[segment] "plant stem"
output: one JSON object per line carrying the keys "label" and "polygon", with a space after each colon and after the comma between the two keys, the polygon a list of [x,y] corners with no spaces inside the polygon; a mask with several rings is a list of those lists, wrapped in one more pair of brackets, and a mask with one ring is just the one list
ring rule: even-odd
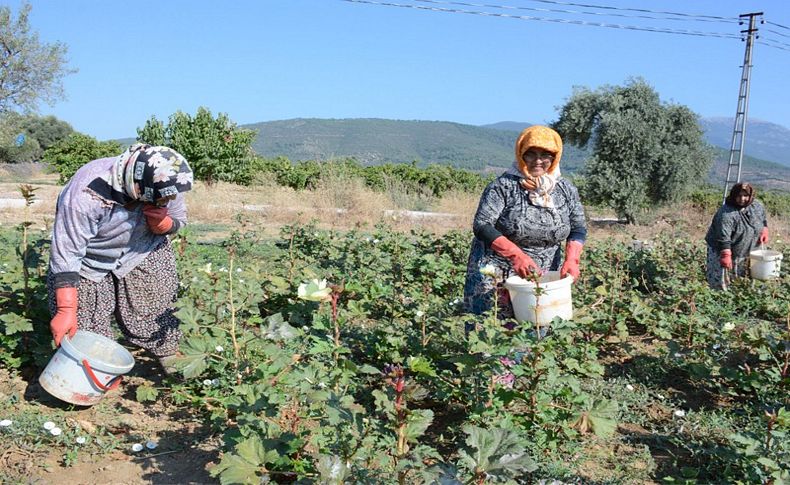
{"label": "plant stem", "polygon": [[240,350],[236,335],[236,316],[235,305],[233,299],[233,267],[235,250],[232,246],[229,250],[229,267],[228,274],[229,288],[228,295],[231,317],[231,327],[230,334],[234,349],[234,368],[236,375],[237,385],[241,385],[241,379],[239,371]]}

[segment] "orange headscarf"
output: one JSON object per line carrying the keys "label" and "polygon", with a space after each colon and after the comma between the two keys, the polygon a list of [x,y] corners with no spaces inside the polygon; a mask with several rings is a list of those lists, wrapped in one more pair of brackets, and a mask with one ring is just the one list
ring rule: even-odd
{"label": "orange headscarf", "polygon": [[546,172],[555,178],[560,176],[559,166],[562,155],[563,143],[559,134],[554,130],[548,127],[539,125],[534,125],[523,130],[516,141],[515,148],[515,157],[519,171],[523,174],[526,180],[530,180],[530,176],[528,172],[527,166],[523,159],[523,155],[531,148],[538,148],[552,153],[556,156]]}

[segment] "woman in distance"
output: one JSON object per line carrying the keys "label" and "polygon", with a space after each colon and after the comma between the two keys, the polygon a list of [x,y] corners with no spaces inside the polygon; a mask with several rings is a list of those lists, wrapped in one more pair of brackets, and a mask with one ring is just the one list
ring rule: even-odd
{"label": "woman in distance", "polygon": [[761,202],[755,199],[755,190],[749,183],[737,183],[731,189],[724,203],[718,210],[714,216],[705,238],[707,245],[706,277],[711,288],[722,290],[725,286],[725,273],[731,271],[735,276],[744,277],[747,272],[747,259],[750,252],[767,243],[769,238],[768,225],[765,210]]}
{"label": "woman in distance", "polygon": [[[579,261],[586,235],[584,211],[577,189],[569,180],[561,177],[560,166],[563,145],[560,135],[551,128],[537,125],[524,129],[515,143],[515,160],[512,168],[490,183],[483,192],[473,223],[474,236],[468,262],[464,295],[464,307],[469,313],[480,314],[493,307],[494,281],[480,272],[481,267],[492,265],[500,281],[512,274],[525,277],[534,272],[560,270],[562,276],[571,275],[576,281],[579,277]],[[512,306],[503,307],[505,316],[512,316]],[[562,243],[565,247],[563,261]]]}
{"label": "woman in distance", "polygon": [[170,373],[181,335],[172,307],[178,287],[175,256],[167,236],[173,234],[186,224],[184,193],[192,188],[193,173],[183,156],[168,147],[135,144],[119,156],[94,160],[81,167],[64,187],[58,197],[52,237],[51,254],[47,281],[52,318],[50,326],[56,346],[66,335],[73,336],[78,328],[114,338],[111,322],[114,316],[126,340],[149,351],[160,360],[165,372]]}

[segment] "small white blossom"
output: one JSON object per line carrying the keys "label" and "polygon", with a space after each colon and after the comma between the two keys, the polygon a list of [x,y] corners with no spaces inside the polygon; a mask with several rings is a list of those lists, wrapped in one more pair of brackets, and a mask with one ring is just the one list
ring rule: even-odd
{"label": "small white blossom", "polygon": [[221,345],[217,345],[215,348],[215,351],[219,353],[223,352],[224,350],[224,349]]}
{"label": "small white blossom", "polygon": [[240,284],[241,283],[243,283],[246,281],[243,279],[239,279]]}
{"label": "small white blossom", "polygon": [[51,421],[48,421],[43,424],[43,428],[46,430],[51,430],[56,427],[55,423]]}
{"label": "small white blossom", "polygon": [[660,399],[662,400],[666,398],[661,394],[657,394],[656,396]]}
{"label": "small white blossom", "polygon": [[486,265],[481,267],[479,271],[483,275],[489,277],[494,278],[497,276],[497,272],[496,267],[492,264],[488,264]]}
{"label": "small white blossom", "polygon": [[626,389],[630,391],[634,391],[634,386],[630,384],[627,384],[626,387]]}
{"label": "small white blossom", "polygon": [[684,417],[686,414],[684,410],[675,410],[673,414],[677,417]]}
{"label": "small white blossom", "polygon": [[712,346],[712,347],[714,350],[718,350],[721,346],[721,344],[717,343]]}
{"label": "small white blossom", "polygon": [[143,445],[139,443],[136,443],[131,446],[131,451],[137,453],[135,452],[139,452],[143,450]]}
{"label": "small white blossom", "polygon": [[147,449],[152,450],[157,448],[158,446],[158,444],[156,442],[148,440],[145,445]]}
{"label": "small white blossom", "polygon": [[313,279],[307,283],[300,284],[298,288],[298,298],[311,301],[329,301],[332,290],[327,284],[326,280]]}
{"label": "small white blossom", "polygon": [[57,427],[53,427],[53,428],[49,430],[50,432],[53,436],[57,436],[61,435],[62,431],[61,428]]}
{"label": "small white blossom", "polygon": [[212,382],[212,386],[216,386],[219,385],[219,379],[215,378],[216,379],[212,379],[211,384]]}
{"label": "small white blossom", "polygon": [[373,242],[373,244],[377,244],[381,241],[378,239],[374,239]]}
{"label": "small white blossom", "polygon": [[423,311],[419,310],[418,311],[414,313],[416,317],[419,318],[423,317],[425,313]]}
{"label": "small white blossom", "polygon": [[203,272],[204,272],[208,274],[212,274],[212,263],[208,262],[204,267],[199,270]]}
{"label": "small white blossom", "polygon": [[227,268],[223,267],[222,267],[217,271],[224,272],[228,272]]}
{"label": "small white blossom", "polygon": [[10,419],[2,419],[4,420],[0,421],[0,427],[6,427],[11,426],[12,422]]}
{"label": "small white blossom", "polygon": [[242,272],[243,271],[242,268],[237,268],[236,271],[238,273]]}
{"label": "small white blossom", "polygon": [[87,440],[86,439],[85,437],[81,436],[80,436],[75,439],[75,440],[77,444],[85,444]]}
{"label": "small white blossom", "polygon": [[319,388],[323,389],[327,387],[326,383],[324,382],[319,382],[318,385]]}
{"label": "small white blossom", "polygon": [[731,331],[735,329],[735,324],[731,322],[728,322],[724,324],[722,328],[723,331],[727,332]]}
{"label": "small white blossom", "polygon": [[682,358],[684,354],[677,352],[675,354],[674,352],[674,357],[677,358]]}
{"label": "small white blossom", "polygon": [[206,386],[211,386],[212,384],[212,380],[208,379],[206,379],[203,381],[203,385]]}

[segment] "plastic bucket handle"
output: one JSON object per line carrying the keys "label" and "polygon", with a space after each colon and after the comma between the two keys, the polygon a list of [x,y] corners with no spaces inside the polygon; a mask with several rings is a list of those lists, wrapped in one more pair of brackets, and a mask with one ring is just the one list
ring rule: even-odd
{"label": "plastic bucket handle", "polygon": [[105,392],[111,390],[115,389],[120,385],[123,376],[119,375],[114,378],[105,385],[100,382],[93,371],[87,359],[83,359],[81,363],[94,384],[100,389]]}

